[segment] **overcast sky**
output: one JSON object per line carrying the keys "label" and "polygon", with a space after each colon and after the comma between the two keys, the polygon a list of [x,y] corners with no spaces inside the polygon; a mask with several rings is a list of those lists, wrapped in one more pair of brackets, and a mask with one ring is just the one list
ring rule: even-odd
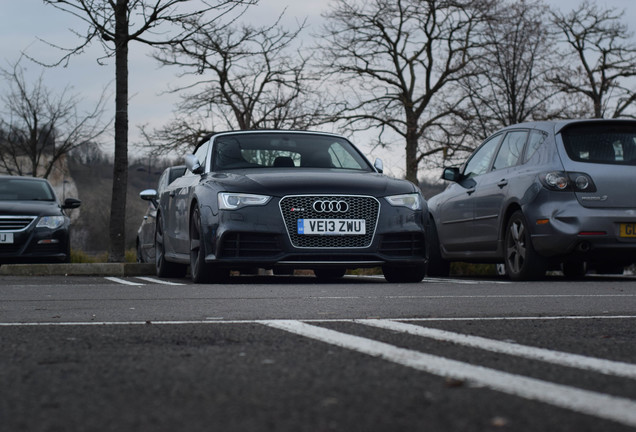
{"label": "overcast sky", "polygon": [[[42,43],[40,39],[66,47],[73,47],[78,40],[69,29],[76,28],[82,33],[86,26],[76,18],[44,4],[41,0],[0,0],[0,64],[5,68],[18,60],[23,52],[44,62],[52,62],[60,58],[60,52]],[[147,56],[147,51],[141,44],[133,43],[130,47],[129,67],[130,101],[129,107],[130,139],[131,147],[137,140],[137,127],[143,124],[158,126],[170,121],[176,96],[162,93],[174,79],[175,70],[168,68],[159,68],[156,62]],[[114,90],[114,60],[109,60],[107,66],[100,66],[95,60],[103,54],[100,46],[96,44],[84,54],[74,57],[66,68],[61,67],[44,70],[45,85],[52,89],[73,86],[73,93],[79,94],[87,101],[96,100],[104,87],[110,84]],[[291,25],[306,18],[308,25],[307,34],[317,31],[321,22],[320,14],[328,8],[329,0],[260,0],[258,6],[252,8],[243,19],[259,24],[271,23],[285,10],[286,24]],[[625,22],[632,26],[632,31],[636,31],[636,0],[595,0],[600,5],[625,10]],[[580,0],[546,0],[550,5],[557,5],[564,13],[579,4]],[[21,64],[28,69],[28,76],[38,76],[44,69],[25,59]],[[377,155],[366,154],[371,159]],[[114,109],[114,99],[110,105]]]}

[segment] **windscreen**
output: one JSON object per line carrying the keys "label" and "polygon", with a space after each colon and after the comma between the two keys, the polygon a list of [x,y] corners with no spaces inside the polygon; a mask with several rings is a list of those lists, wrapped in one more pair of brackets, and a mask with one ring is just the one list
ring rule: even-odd
{"label": "windscreen", "polygon": [[611,124],[591,123],[589,124],[573,125],[561,132],[567,154],[572,161],[602,164],[636,165],[636,124]]}
{"label": "windscreen", "polygon": [[214,140],[212,160],[214,170],[261,168],[312,168],[341,169],[373,171],[366,160],[346,139],[333,136],[291,133],[252,133],[248,134],[236,134],[218,137]]}
{"label": "windscreen", "polygon": [[52,190],[45,181],[16,178],[0,178],[0,201],[55,201],[55,197]]}

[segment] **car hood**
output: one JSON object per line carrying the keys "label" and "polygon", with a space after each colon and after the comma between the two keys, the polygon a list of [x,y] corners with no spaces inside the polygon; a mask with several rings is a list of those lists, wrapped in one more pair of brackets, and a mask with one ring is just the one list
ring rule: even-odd
{"label": "car hood", "polygon": [[41,216],[45,215],[47,216],[60,215],[62,214],[60,206],[57,202],[47,201],[0,201],[0,215],[7,216]]}
{"label": "car hood", "polygon": [[228,173],[219,173],[211,175],[211,180],[224,185],[228,191],[237,192],[255,193],[273,196],[279,196],[303,194],[347,194],[383,196],[417,192],[417,188],[412,183],[405,180],[394,179],[378,173],[361,172],[336,169],[330,170],[300,169],[278,169],[241,170]]}

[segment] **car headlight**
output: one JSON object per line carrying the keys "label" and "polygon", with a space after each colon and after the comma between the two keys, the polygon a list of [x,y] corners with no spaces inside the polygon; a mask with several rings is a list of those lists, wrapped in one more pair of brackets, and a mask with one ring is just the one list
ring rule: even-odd
{"label": "car headlight", "polygon": [[258,206],[267,204],[271,198],[270,196],[259,195],[239,193],[221,192],[218,195],[218,201],[219,209],[226,210],[234,210],[248,206]]}
{"label": "car headlight", "polygon": [[412,210],[422,210],[422,199],[420,195],[416,193],[410,193],[412,194],[397,195],[385,197],[386,200],[393,206],[399,206],[406,207]]}
{"label": "car headlight", "polygon": [[45,216],[41,217],[37,224],[37,227],[43,227],[51,229],[55,229],[60,227],[64,224],[65,220],[64,216]]}

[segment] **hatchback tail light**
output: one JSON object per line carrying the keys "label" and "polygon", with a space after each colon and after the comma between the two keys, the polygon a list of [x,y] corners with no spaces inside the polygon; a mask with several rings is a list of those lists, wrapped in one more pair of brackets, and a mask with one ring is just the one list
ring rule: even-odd
{"label": "hatchback tail light", "polygon": [[550,190],[557,191],[587,192],[586,193],[596,192],[596,187],[591,177],[584,173],[572,172],[552,171],[540,175],[540,179],[543,186]]}

